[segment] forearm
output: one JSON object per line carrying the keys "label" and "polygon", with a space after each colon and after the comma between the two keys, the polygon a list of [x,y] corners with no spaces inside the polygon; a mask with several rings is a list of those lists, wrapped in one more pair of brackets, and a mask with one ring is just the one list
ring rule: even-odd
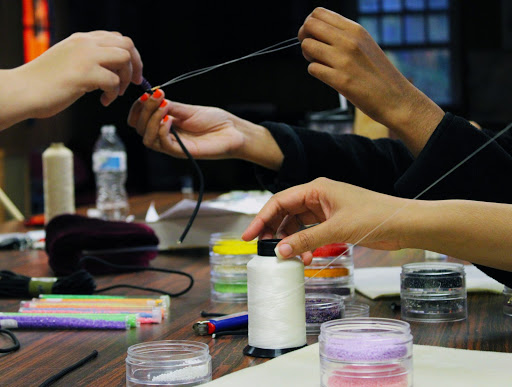
{"label": "forearm", "polygon": [[28,102],[25,93],[31,89],[25,86],[25,81],[20,74],[20,68],[15,68],[17,69],[0,70],[0,82],[1,86],[0,101],[0,108],[1,112],[0,117],[0,130],[6,129],[16,123],[31,117],[30,116],[30,107],[26,105]]}
{"label": "forearm", "polygon": [[413,201],[406,207],[401,215],[402,247],[420,248],[442,253],[478,264],[503,270],[512,271],[512,259],[510,255],[512,248],[512,205],[506,204],[458,200],[447,200],[445,201]]}
{"label": "forearm", "polygon": [[284,156],[279,146],[270,133],[265,127],[250,122],[242,119],[238,119],[235,125],[244,135],[244,142],[237,154],[237,158],[239,158],[253,163],[273,171],[277,171],[280,169],[283,162]]}

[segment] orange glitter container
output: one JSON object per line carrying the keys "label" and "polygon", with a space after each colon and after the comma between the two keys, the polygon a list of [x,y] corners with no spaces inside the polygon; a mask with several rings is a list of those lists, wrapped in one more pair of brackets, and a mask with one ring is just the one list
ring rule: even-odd
{"label": "orange glitter container", "polygon": [[353,274],[354,272],[354,267],[352,251],[353,246],[345,243],[336,243],[323,246],[317,249],[313,253],[313,260],[311,265],[305,267],[304,273],[305,279],[305,287],[307,293],[330,293],[339,295],[345,298],[353,298],[355,290]]}

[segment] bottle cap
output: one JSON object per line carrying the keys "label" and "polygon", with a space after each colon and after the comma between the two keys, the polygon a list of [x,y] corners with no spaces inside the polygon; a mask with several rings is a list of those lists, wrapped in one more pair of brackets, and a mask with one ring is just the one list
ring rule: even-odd
{"label": "bottle cap", "polygon": [[275,251],[275,249],[277,245],[281,240],[282,239],[267,239],[263,240],[259,240],[258,242],[257,249],[258,255],[263,256],[276,256]]}
{"label": "bottle cap", "polygon": [[101,128],[101,132],[102,134],[106,134],[115,133],[116,131],[116,127],[113,125],[103,125]]}

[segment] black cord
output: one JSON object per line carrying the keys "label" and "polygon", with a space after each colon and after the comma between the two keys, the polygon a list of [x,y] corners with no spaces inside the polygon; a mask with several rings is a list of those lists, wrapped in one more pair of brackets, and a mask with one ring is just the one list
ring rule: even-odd
{"label": "black cord", "polygon": [[39,387],[45,387],[49,386],[67,374],[71,372],[85,364],[98,356],[98,353],[95,349],[91,354],[72,365],[64,369],[58,373],[45,380]]}
{"label": "black cord", "polygon": [[211,312],[201,311],[200,315],[202,316],[200,317],[220,317],[228,315],[223,313],[219,313]]}
{"label": "black cord", "polygon": [[136,285],[120,284],[94,290],[94,293],[98,293],[117,288],[129,288],[155,292],[173,297],[177,297],[186,293],[194,286],[194,280],[193,276],[185,272],[176,270],[159,268],[130,265],[122,265],[114,264],[94,256],[85,256],[80,259],[79,264],[81,264],[85,261],[89,260],[98,262],[107,266],[118,269],[122,271],[154,271],[182,275],[189,279],[189,285],[184,289],[176,293],[172,293],[153,288],[134,286]]}
{"label": "black cord", "polygon": [[0,327],[0,334],[4,334],[10,337],[13,343],[13,345],[9,347],[4,348],[0,348],[0,353],[9,353],[17,351],[20,347],[20,343],[15,334],[10,331],[6,329],[1,329]]}
{"label": "black cord", "polygon": [[178,241],[178,245],[182,243],[186,236],[193,223],[198,212],[203,198],[204,190],[204,177],[202,172],[199,166],[196,161],[184,145],[174,128],[171,125],[170,132],[175,136],[178,143],[196,170],[197,174],[199,178],[199,190],[198,199],[195,207],[193,212],[190,217],[188,223]]}

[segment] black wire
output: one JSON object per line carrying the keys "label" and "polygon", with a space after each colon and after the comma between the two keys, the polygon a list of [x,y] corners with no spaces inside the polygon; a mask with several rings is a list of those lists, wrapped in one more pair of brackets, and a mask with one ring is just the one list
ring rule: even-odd
{"label": "black wire", "polygon": [[223,313],[219,313],[211,312],[201,311],[200,315],[202,316],[200,317],[222,317],[228,315]]}
{"label": "black wire", "polygon": [[159,268],[130,265],[118,265],[93,256],[85,256],[80,259],[79,265],[88,260],[95,261],[110,267],[118,269],[122,271],[154,271],[182,275],[189,279],[189,285],[184,289],[176,293],[172,293],[157,289],[146,287],[139,287],[134,285],[122,284],[115,285],[95,290],[94,292],[97,293],[117,288],[130,288],[148,291],[155,292],[173,297],[177,297],[186,293],[194,286],[194,280],[193,276],[185,272],[176,270]]}
{"label": "black wire", "polygon": [[198,212],[203,198],[204,190],[204,177],[200,168],[196,161],[185,146],[178,135],[172,125],[170,131],[175,137],[183,151],[191,162],[196,170],[197,174],[199,178],[199,190],[198,199],[195,207],[193,212],[190,217],[188,223],[178,241],[179,244],[181,244],[185,238],[194,221],[196,216]]}
{"label": "black wire", "polygon": [[45,380],[39,387],[45,387],[49,386],[67,374],[71,372],[85,364],[98,356],[98,353],[95,349],[91,354],[72,365],[64,369],[58,373]]}
{"label": "black wire", "polygon": [[1,329],[0,327],[0,334],[4,334],[10,337],[13,343],[13,345],[9,347],[4,348],[0,348],[0,353],[9,353],[17,351],[20,347],[20,343],[15,334],[10,331],[6,329]]}

